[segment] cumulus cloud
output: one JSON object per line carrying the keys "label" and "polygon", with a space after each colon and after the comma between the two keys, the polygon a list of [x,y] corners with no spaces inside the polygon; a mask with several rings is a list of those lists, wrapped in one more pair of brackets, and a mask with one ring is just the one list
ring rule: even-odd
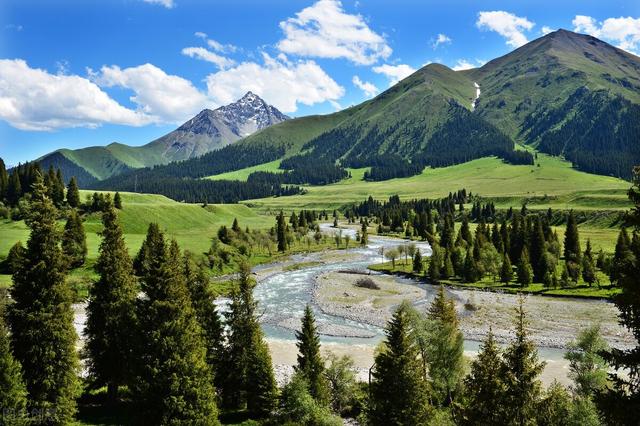
{"label": "cumulus cloud", "polygon": [[153,4],[157,4],[169,9],[170,9],[176,6],[173,0],[142,0],[146,3]]}
{"label": "cumulus cloud", "polygon": [[532,29],[535,24],[524,17],[519,17],[506,11],[481,11],[478,15],[476,26],[481,29],[487,29],[496,32],[505,38],[507,45],[517,48],[527,43],[527,38],[523,31],[528,31]]}
{"label": "cumulus cloud", "polygon": [[170,75],[154,65],[148,63],[139,66],[122,69],[117,66],[104,66],[96,73],[91,72],[91,77],[93,81],[103,87],[119,87],[131,90],[135,94],[129,99],[138,106],[138,110],[151,118],[153,122],[164,123],[180,123],[209,105],[210,101],[205,94],[199,91],[190,81],[175,75]]}
{"label": "cumulus cloud", "polygon": [[488,61],[486,61],[479,59],[475,59],[475,62],[470,61],[466,59],[458,59],[456,63],[452,68],[454,71],[458,71],[470,69],[474,68],[479,67],[485,64]]}
{"label": "cumulus cloud", "polygon": [[274,58],[263,52],[263,63],[251,62],[243,62],[229,69],[210,74],[206,79],[209,96],[218,104],[226,104],[235,100],[248,91],[252,91],[280,110],[286,113],[296,112],[298,103],[306,105],[311,105],[328,101],[336,101],[344,95],[344,88],[339,85],[316,63],[311,60],[293,62],[288,60],[284,55]]}
{"label": "cumulus cloud", "polygon": [[332,58],[345,58],[356,64],[363,65],[371,65],[379,60],[388,58],[393,53],[383,36],[371,30],[361,15],[348,14],[344,10],[340,1],[336,0],[321,0],[299,12],[295,16],[279,23],[286,37],[277,43],[278,49],[285,53],[309,57]]}
{"label": "cumulus cloud", "polygon": [[215,64],[218,68],[223,69],[227,68],[235,64],[233,60],[217,54],[205,48],[201,47],[188,47],[182,49],[182,54],[194,58],[199,59]]}
{"label": "cumulus cloud", "polygon": [[541,29],[541,34],[544,35],[548,34],[554,31],[556,31],[550,27],[546,26],[543,26]]}
{"label": "cumulus cloud", "polygon": [[352,77],[352,81],[354,85],[363,91],[366,97],[370,98],[376,95],[380,90],[373,84],[369,82],[363,81],[357,75]]}
{"label": "cumulus cloud", "polygon": [[452,42],[451,38],[444,34],[440,33],[433,42],[432,45],[433,49],[437,49],[440,45],[449,44]]}
{"label": "cumulus cloud", "polygon": [[574,26],[574,31],[588,34],[617,44],[619,48],[626,50],[632,53],[637,54],[640,43],[640,18],[626,17],[612,18],[608,18],[599,23],[593,17],[582,15],[576,15],[572,22]]}
{"label": "cumulus cloud", "polygon": [[109,123],[136,126],[148,124],[152,119],[142,112],[129,109],[121,105],[88,79],[75,75],[51,74],[45,70],[30,67],[24,60],[18,59],[13,60],[3,59],[0,63],[0,117],[14,127],[22,130],[45,131],[69,127],[96,127],[104,123]]}
{"label": "cumulus cloud", "polygon": [[403,79],[416,71],[414,68],[406,64],[392,65],[384,64],[379,66],[373,67],[372,70],[376,73],[385,75],[389,80],[390,86],[394,85]]}

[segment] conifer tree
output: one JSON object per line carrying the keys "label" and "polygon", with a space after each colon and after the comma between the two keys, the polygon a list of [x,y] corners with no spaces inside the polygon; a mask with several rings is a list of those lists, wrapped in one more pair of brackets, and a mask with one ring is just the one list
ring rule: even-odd
{"label": "conifer tree", "polygon": [[72,293],[65,280],[66,271],[64,257],[59,245],[60,233],[56,220],[56,210],[47,192],[42,176],[38,172],[32,190],[32,198],[25,221],[31,230],[24,256],[19,268],[13,275],[13,286],[10,293],[14,302],[10,308],[9,319],[14,356],[23,367],[23,376],[29,397],[29,409],[44,413],[56,424],[70,423],[76,410],[75,399],[78,388],[77,372],[79,367],[75,345],[77,337],[73,324]]}
{"label": "conifer tree", "polygon": [[441,265],[442,261],[441,256],[441,249],[436,245],[432,245],[432,253],[429,260],[428,270],[428,274],[429,278],[432,283],[436,283],[440,280],[441,274]]}
{"label": "conifer tree", "polygon": [[140,404],[145,424],[199,424],[218,425],[216,399],[212,379],[212,373],[206,362],[206,349],[187,286],[179,249],[175,240],[167,246],[162,235],[163,244],[151,246],[149,267],[141,278],[142,287],[146,297],[140,300],[139,318],[140,328],[137,376],[132,385],[134,398]]}
{"label": "conifer tree", "polygon": [[431,392],[438,405],[449,405],[453,402],[455,395],[459,389],[463,375],[464,364],[463,353],[463,336],[459,329],[459,324],[453,300],[447,299],[444,291],[444,287],[440,286],[437,294],[429,308],[427,318],[430,322],[426,355]]}
{"label": "conifer tree", "polygon": [[565,261],[572,261],[576,263],[580,263],[581,252],[579,238],[579,234],[577,224],[573,210],[571,210],[568,216],[564,242],[564,253]]}
{"label": "conifer tree", "polygon": [[443,268],[441,272],[441,276],[445,279],[452,278],[455,274],[454,268],[450,252],[449,250],[446,250],[444,256]]}
{"label": "conifer tree", "polygon": [[112,204],[108,203],[102,215],[103,230],[99,233],[102,238],[95,267],[99,280],[89,288],[89,297],[87,307],[87,321],[84,333],[86,340],[84,353],[90,380],[94,387],[107,386],[109,398],[113,400],[117,398],[118,387],[129,383],[134,364],[135,330],[137,325],[136,308],[137,287],[133,273],[132,262],[129,256],[121,227],[118,222],[117,213]]}
{"label": "conifer tree", "polygon": [[245,406],[253,415],[265,416],[275,407],[276,393],[276,385],[271,362],[271,358],[256,316],[257,303],[253,297],[253,288],[254,284],[250,277],[250,269],[248,265],[243,263],[240,267],[238,283],[238,288],[232,293],[230,307],[227,316],[228,333],[227,337],[228,345],[227,357],[228,367],[228,373],[225,378],[222,393],[225,404],[231,408],[241,408]]}
{"label": "conifer tree", "polygon": [[568,377],[572,379],[575,385],[575,390],[577,394],[583,397],[591,397],[597,393],[605,389],[608,383],[607,376],[608,365],[601,355],[610,349],[607,343],[600,334],[600,325],[592,326],[580,331],[576,340],[570,343],[568,350],[563,357],[570,362]]}
{"label": "conifer tree", "polygon": [[414,273],[418,273],[422,272],[423,265],[422,264],[422,256],[419,249],[417,249],[414,255],[413,260],[413,268],[412,268]]}
{"label": "conifer tree", "polygon": [[328,402],[328,386],[324,377],[324,362],[320,354],[320,342],[319,337],[315,323],[315,318],[309,304],[305,308],[301,330],[296,332],[297,343],[296,343],[299,353],[297,359],[296,371],[304,376],[309,386],[309,393],[319,403],[324,404]]}
{"label": "conifer tree", "polygon": [[630,250],[631,241],[625,227],[622,227],[618,236],[615,248],[610,275],[611,282],[613,283],[617,282],[618,278],[617,271],[621,269],[622,265],[624,264],[627,259],[633,259],[632,254]]}
{"label": "conifer tree", "polygon": [[67,192],[66,196],[68,205],[73,208],[78,208],[81,202],[76,178],[72,176],[67,187]]}
{"label": "conifer tree", "polygon": [[464,268],[464,278],[463,276],[464,281],[470,283],[477,282],[481,277],[480,271],[477,264],[476,260],[475,260],[471,250],[468,250],[465,257]]}
{"label": "conifer tree", "polygon": [[368,242],[368,224],[366,218],[365,219],[362,223],[361,230],[360,239],[360,243],[363,247],[367,246]]}
{"label": "conifer tree", "polygon": [[277,217],[276,226],[276,231],[277,243],[278,251],[282,252],[286,251],[288,247],[287,238],[287,228],[283,212],[281,211]]}
{"label": "conifer tree", "polygon": [[61,170],[58,168],[56,172],[56,177],[54,183],[54,187],[53,192],[54,196],[53,198],[54,204],[58,207],[62,206],[65,198],[65,185]]}
{"label": "conifer tree", "polygon": [[22,195],[23,194],[21,182],[17,171],[14,170],[9,177],[6,193],[6,199],[10,206],[16,206]]}
{"label": "conifer tree", "polygon": [[496,342],[493,334],[490,330],[481,346],[477,357],[471,364],[470,374],[464,379],[465,389],[465,403],[462,410],[461,423],[467,425],[497,425],[504,424],[505,385],[502,378],[504,367],[499,346]]}
{"label": "conifer tree", "polygon": [[535,410],[541,394],[541,383],[538,378],[544,368],[545,362],[539,362],[536,348],[534,344],[529,338],[527,329],[528,323],[524,306],[524,301],[522,297],[516,310],[515,329],[516,339],[504,350],[504,363],[502,376],[505,382],[506,390],[503,407],[506,412],[505,416],[515,424],[522,425],[532,424],[536,414]]}
{"label": "conifer tree", "polygon": [[6,166],[2,158],[0,158],[0,201],[4,201],[6,197],[7,193],[8,184],[9,180],[9,176],[7,170],[6,171]]}
{"label": "conifer tree", "polygon": [[122,210],[123,206],[122,205],[122,201],[121,196],[119,192],[116,192],[114,196],[113,203],[114,207],[119,210]]}
{"label": "conifer tree", "polygon": [[500,272],[500,281],[506,284],[512,281],[514,276],[513,272],[513,268],[510,261],[509,256],[506,252],[503,256],[503,259]]}
{"label": "conifer tree", "polygon": [[8,252],[6,262],[8,270],[10,274],[14,274],[19,269],[20,265],[24,258],[26,251],[21,242],[17,241],[11,248]]}
{"label": "conifer tree", "polygon": [[463,217],[461,227],[459,232],[462,239],[470,246],[473,244],[473,237],[469,227],[469,223],[468,218],[466,214],[464,214]]}
{"label": "conifer tree", "polygon": [[2,294],[0,302],[0,403],[1,423],[10,425],[19,423],[22,419],[26,409],[27,403],[27,392],[22,377],[22,369],[20,363],[16,361],[11,351],[9,333],[5,323],[5,316],[6,294]]}
{"label": "conifer tree", "polygon": [[582,276],[584,281],[590,286],[597,281],[597,278],[595,266],[595,260],[593,256],[591,244],[590,239],[587,239],[586,248],[583,254],[582,259]]}
{"label": "conifer tree", "polygon": [[545,240],[541,222],[539,214],[533,217],[533,222],[532,231],[530,239],[529,260],[533,270],[533,282],[542,282],[545,274],[547,270],[544,263],[545,247]]}
{"label": "conifer tree", "polygon": [[241,229],[238,222],[237,218],[234,218],[234,220],[232,224],[232,228],[231,229],[236,233],[240,233],[241,231]]}
{"label": "conifer tree", "polygon": [[[159,260],[157,255],[161,252],[165,244],[163,235],[157,223],[150,223],[147,232],[145,239],[142,244],[136,257],[133,264],[135,274],[139,276],[147,275],[149,271]],[[154,259],[154,253],[156,256]]]}
{"label": "conifer tree", "polygon": [[522,250],[521,258],[517,266],[517,282],[523,287],[531,284],[533,279],[533,272],[529,260],[528,251],[525,246]]}
{"label": "conifer tree", "polygon": [[426,424],[428,413],[427,387],[422,376],[416,346],[410,335],[409,317],[405,306],[401,305],[387,325],[386,332],[386,339],[383,344],[382,350],[376,355],[371,384],[368,417],[370,424],[374,426],[399,425],[409,425]]}
{"label": "conifer tree", "polygon": [[64,229],[62,237],[62,250],[66,258],[69,268],[77,268],[85,263],[87,252],[87,248],[86,237],[82,220],[76,209],[72,209],[69,214]]}
{"label": "conifer tree", "polygon": [[224,364],[223,362],[225,353],[224,340],[224,329],[221,318],[216,308],[215,301],[216,298],[209,285],[210,281],[205,269],[203,267],[196,265],[189,253],[185,253],[184,260],[185,275],[190,295],[197,319],[201,327],[203,334],[203,338],[207,352],[207,361],[211,370],[214,374],[214,384],[219,385],[224,375]]}

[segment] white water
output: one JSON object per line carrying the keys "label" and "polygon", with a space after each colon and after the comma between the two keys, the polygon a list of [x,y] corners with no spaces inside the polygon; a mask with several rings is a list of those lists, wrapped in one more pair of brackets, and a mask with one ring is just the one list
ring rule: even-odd
{"label": "white water", "polygon": [[471,110],[474,111],[476,107],[478,99],[479,99],[481,92],[480,86],[479,86],[477,82],[474,82],[474,86],[476,89],[476,94],[474,99],[471,104]]}

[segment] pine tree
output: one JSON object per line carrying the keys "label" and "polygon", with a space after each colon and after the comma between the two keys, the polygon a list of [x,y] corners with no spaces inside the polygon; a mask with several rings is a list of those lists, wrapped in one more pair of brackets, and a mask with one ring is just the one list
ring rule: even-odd
{"label": "pine tree", "polygon": [[223,362],[225,354],[224,339],[224,329],[221,318],[216,308],[215,301],[216,298],[210,287],[210,280],[205,269],[203,267],[196,265],[189,254],[185,252],[184,261],[185,275],[190,295],[197,319],[202,329],[204,342],[207,350],[207,362],[211,370],[214,374],[214,384],[219,385],[224,375],[224,364]]}
{"label": "pine tree", "polygon": [[4,201],[6,199],[9,180],[9,176],[7,171],[6,166],[2,158],[0,158],[0,201]]}
{"label": "pine tree", "polygon": [[65,186],[64,181],[61,170],[57,168],[56,174],[55,181],[54,179],[53,198],[54,204],[58,207],[62,206],[64,202],[65,196]]}
{"label": "pine tree", "polygon": [[241,231],[241,229],[238,222],[237,218],[234,218],[234,220],[232,224],[232,228],[231,229],[236,233],[240,233]]}
{"label": "pine tree", "polygon": [[228,363],[227,373],[222,388],[222,397],[228,407],[233,408],[241,408],[245,406],[251,413],[261,416],[267,415],[275,406],[276,392],[276,386],[269,351],[264,340],[256,315],[257,304],[253,297],[253,288],[254,284],[250,277],[250,267],[246,264],[241,264],[240,269],[237,289],[232,293],[231,302],[227,316],[228,336],[227,334],[228,348],[226,359]]}
{"label": "pine tree", "polygon": [[571,342],[567,351],[563,357],[570,362],[568,377],[569,376],[575,384],[575,390],[578,395],[585,397],[591,397],[595,394],[605,389],[608,383],[607,376],[608,365],[601,355],[610,349],[607,343],[600,334],[600,325],[592,326],[580,331],[575,342]]}
{"label": "pine tree", "polygon": [[430,329],[428,335],[428,342],[425,356],[429,375],[429,383],[433,397],[437,401],[437,405],[449,405],[453,403],[454,397],[460,386],[464,368],[463,349],[463,336],[459,329],[459,323],[453,301],[446,298],[444,287],[441,285],[428,311],[427,318],[430,322]]}
{"label": "pine tree", "polygon": [[506,284],[510,283],[513,279],[514,274],[513,273],[513,268],[509,259],[509,255],[505,253],[503,256],[503,259],[500,272],[500,281]]}
{"label": "pine tree", "polygon": [[428,275],[431,282],[435,284],[435,283],[439,282],[441,275],[441,265],[442,261],[441,256],[441,249],[436,245],[432,245],[432,253],[429,260],[428,271]]}
{"label": "pine tree", "polygon": [[477,357],[471,364],[470,374],[464,379],[465,389],[465,403],[462,410],[461,423],[465,425],[499,425],[505,423],[504,413],[505,405],[505,385],[502,378],[504,368],[500,349],[496,342],[493,334],[490,330],[481,346]]}
{"label": "pine tree", "polygon": [[465,257],[464,268],[464,277],[463,275],[464,282],[470,283],[477,282],[481,277],[480,271],[477,264],[476,260],[475,260],[471,250],[468,250]]}
{"label": "pine tree", "polygon": [[67,187],[67,192],[66,196],[68,205],[73,208],[78,208],[81,202],[76,178],[72,176]]}
{"label": "pine tree", "polygon": [[140,302],[139,316],[140,322],[139,350],[136,380],[132,384],[134,398],[140,404],[145,424],[219,424],[217,417],[216,396],[212,380],[212,373],[206,362],[206,349],[202,337],[203,333],[198,323],[188,291],[179,249],[175,240],[167,246],[162,235],[163,245],[152,247],[150,254],[153,261],[141,280],[145,296]]}
{"label": "pine tree", "polygon": [[629,215],[628,220],[634,227],[634,237],[629,247],[628,260],[616,266],[617,282],[622,291],[612,299],[619,310],[619,322],[635,336],[636,346],[630,349],[613,349],[606,354],[605,358],[617,371],[611,375],[613,385],[611,390],[602,394],[597,402],[609,423],[614,424],[632,424],[637,423],[637,415],[640,411],[640,342],[640,298],[640,286],[637,281],[640,276],[640,238],[637,232],[640,226],[640,168],[635,167],[633,177],[633,185],[627,194],[634,206]]}
{"label": "pine tree", "polygon": [[597,278],[595,266],[595,261],[593,257],[591,244],[590,239],[587,239],[586,248],[583,254],[582,259],[582,276],[584,281],[590,286],[597,281]]}
{"label": "pine tree", "polygon": [[364,247],[367,246],[368,242],[368,224],[366,218],[365,219],[362,223],[361,230],[360,244]]}
{"label": "pine tree", "polygon": [[137,327],[136,308],[137,287],[133,273],[132,264],[114,206],[109,203],[102,215],[103,229],[100,233],[102,240],[95,269],[99,276],[98,281],[89,288],[89,297],[87,307],[87,319],[84,333],[86,340],[84,353],[90,380],[94,387],[107,386],[109,399],[116,400],[119,386],[128,384],[133,370],[134,359],[135,335],[133,331]]}
{"label": "pine tree", "polygon": [[299,353],[297,359],[296,371],[304,376],[309,386],[310,395],[317,401],[322,404],[328,403],[328,386],[324,377],[324,362],[320,354],[320,342],[313,313],[309,305],[307,305],[304,312],[301,330],[296,332],[297,343],[296,343]]}
{"label": "pine tree", "polygon": [[16,206],[21,197],[23,193],[20,179],[17,171],[14,168],[14,170],[9,177],[6,193],[6,199],[10,206]]}
{"label": "pine tree", "polygon": [[539,214],[533,217],[533,222],[532,231],[530,239],[530,244],[529,259],[533,269],[534,276],[533,281],[538,282],[542,282],[545,274],[547,271],[544,263],[543,263],[545,252],[545,240],[541,222]]}
{"label": "pine tree", "polygon": [[148,272],[159,260],[157,255],[154,259],[154,254],[160,253],[165,244],[163,235],[157,223],[150,223],[147,232],[145,239],[142,244],[136,257],[133,264],[135,274],[139,276],[148,275]]}
{"label": "pine tree", "polygon": [[25,412],[27,401],[27,392],[22,377],[22,369],[20,363],[16,361],[11,351],[9,333],[5,323],[5,314],[6,294],[3,294],[0,303],[0,413],[2,414],[1,423],[10,425],[15,424],[19,424]]}
{"label": "pine tree", "polygon": [[523,287],[530,285],[532,282],[533,276],[533,272],[529,262],[528,251],[525,246],[521,253],[521,257],[518,263],[517,268],[517,282]]}
{"label": "pine tree", "polygon": [[611,271],[610,272],[610,278],[612,283],[616,283],[619,278],[617,272],[628,259],[632,259],[633,255],[630,250],[631,241],[625,227],[622,227],[618,236],[615,248]]}
{"label": "pine tree", "polygon": [[418,274],[421,272],[423,267],[422,262],[422,256],[419,249],[417,249],[414,255],[413,262],[413,272]]}
{"label": "pine tree", "polygon": [[443,268],[441,272],[441,276],[445,279],[452,278],[455,274],[454,267],[452,261],[451,255],[449,250],[446,250],[444,255],[444,259]]}
{"label": "pine tree", "polygon": [[283,212],[281,211],[277,218],[276,225],[276,229],[277,243],[278,251],[282,252],[286,251],[288,247],[287,240],[287,228]]}
{"label": "pine tree", "polygon": [[564,246],[564,256],[566,262],[573,262],[579,265],[581,258],[581,253],[577,223],[573,211],[570,211],[567,221],[567,225],[565,233]]}
{"label": "pine tree", "polygon": [[461,237],[469,246],[473,244],[473,237],[469,227],[469,222],[466,213],[463,217],[461,227],[459,233]]}
{"label": "pine tree", "polygon": [[64,229],[61,246],[67,261],[69,268],[77,268],[85,263],[87,252],[87,248],[86,237],[81,217],[78,213],[76,209],[72,209],[69,214]]}
{"label": "pine tree", "polygon": [[119,192],[116,192],[114,196],[113,203],[114,207],[119,210],[122,210],[123,207],[122,204],[121,196]]}
{"label": "pine tree", "polygon": [[401,306],[394,314],[386,329],[386,339],[382,350],[376,355],[371,384],[368,417],[370,424],[374,426],[399,425],[414,425],[426,423],[428,412],[427,388],[422,376],[419,362],[417,349],[413,340],[410,335],[409,319],[405,307]]}
{"label": "pine tree", "polygon": [[23,260],[13,276],[12,298],[14,302],[11,307],[9,318],[14,356],[22,364],[24,381],[29,395],[29,408],[48,415],[53,423],[62,424],[71,422],[76,409],[75,398],[78,387],[77,375],[79,367],[75,343],[77,336],[73,326],[72,293],[65,281],[66,268],[63,254],[58,243],[60,235],[56,220],[56,210],[47,192],[42,176],[37,173],[32,190],[32,199],[25,221],[31,230]]}
{"label": "pine tree", "polygon": [[7,264],[7,268],[10,274],[14,274],[19,269],[20,265],[24,258],[26,251],[21,242],[19,241],[12,246],[7,255],[6,264]]}
{"label": "pine tree", "polygon": [[545,366],[545,362],[538,362],[538,354],[535,346],[529,338],[527,330],[528,323],[522,297],[516,310],[515,331],[516,336],[514,341],[507,347],[504,353],[504,363],[502,375],[506,388],[505,398],[503,406],[506,412],[505,417],[512,420],[514,424],[521,425],[535,424],[536,409],[541,393],[541,383],[538,378]]}

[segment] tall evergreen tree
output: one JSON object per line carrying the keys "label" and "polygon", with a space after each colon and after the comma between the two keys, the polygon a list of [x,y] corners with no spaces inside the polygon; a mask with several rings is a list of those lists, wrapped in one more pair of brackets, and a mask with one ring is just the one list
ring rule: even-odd
{"label": "tall evergreen tree", "polygon": [[2,158],[0,158],[0,201],[1,201],[5,200],[7,193],[9,178],[8,172],[7,172],[5,163],[4,162]]}
{"label": "tall evergreen tree", "polygon": [[635,167],[633,177],[633,185],[627,194],[634,206],[629,215],[628,220],[634,227],[634,236],[629,248],[629,252],[621,263],[615,266],[618,285],[621,289],[620,293],[614,297],[614,304],[619,308],[619,323],[635,336],[636,346],[630,349],[613,349],[606,354],[605,359],[614,367],[616,372],[610,376],[614,384],[611,390],[602,394],[598,402],[608,421],[612,424],[632,425],[638,420],[637,414],[640,410],[640,285],[639,281],[640,273],[640,238],[637,233],[640,228],[640,168]]}
{"label": "tall evergreen tree", "polygon": [[500,272],[500,281],[506,284],[512,281],[514,276],[513,269],[512,265],[509,258],[509,256],[506,252],[503,256],[503,259]]}
{"label": "tall evergreen tree", "polygon": [[76,178],[72,176],[67,187],[67,192],[66,197],[68,205],[73,208],[78,208],[81,202]]}
{"label": "tall evergreen tree", "polygon": [[14,302],[11,307],[9,317],[14,355],[23,368],[23,375],[29,398],[29,408],[46,414],[54,424],[70,423],[76,408],[75,399],[78,388],[77,374],[79,367],[76,349],[77,336],[73,326],[72,293],[65,279],[66,270],[64,257],[59,245],[60,233],[56,220],[57,212],[47,192],[42,176],[37,173],[32,190],[32,198],[25,221],[31,230],[23,260],[13,276],[12,298]]}
{"label": "tall evergreen tree", "polygon": [[422,256],[419,249],[417,249],[414,255],[413,260],[413,264],[412,266],[413,272],[418,273],[422,272],[423,265],[422,264]]}
{"label": "tall evergreen tree", "polygon": [[27,392],[22,377],[22,371],[20,363],[15,360],[11,351],[9,333],[5,323],[5,314],[6,294],[2,294],[0,302],[0,411],[1,415],[0,422],[7,425],[20,424],[26,409],[27,398]]}
{"label": "tall evergreen tree", "polygon": [[309,386],[309,393],[315,400],[323,404],[328,402],[328,386],[324,377],[324,362],[320,354],[320,341],[315,322],[315,318],[309,304],[305,308],[300,331],[296,331],[298,354],[295,370],[304,376]]}
{"label": "tall evergreen tree", "polygon": [[469,375],[464,379],[465,389],[465,402],[462,410],[460,422],[465,425],[481,426],[486,425],[500,425],[505,423],[504,413],[505,407],[505,386],[502,376],[504,369],[500,348],[496,342],[493,334],[490,330],[480,348],[477,358],[472,361]]}
{"label": "tall evergreen tree", "polygon": [[564,257],[568,267],[569,273],[574,281],[577,281],[580,275],[581,257],[581,251],[579,239],[579,234],[576,219],[573,211],[570,211],[567,221],[567,225],[565,233],[564,246]]}
{"label": "tall evergreen tree", "polygon": [[157,268],[154,264],[158,263],[161,256],[157,255],[162,252],[165,245],[164,238],[157,223],[150,223],[147,232],[146,236],[133,263],[134,271],[138,276],[148,275],[149,270],[154,267]]}
{"label": "tall evergreen tree", "polygon": [[517,266],[517,280],[520,285],[524,287],[531,284],[533,279],[533,272],[529,260],[528,251],[525,246],[521,252],[521,256]]}
{"label": "tall evergreen tree", "polygon": [[600,334],[600,325],[592,326],[580,331],[575,342],[571,342],[564,358],[570,362],[569,371],[569,376],[573,381],[575,385],[575,390],[577,394],[583,397],[591,397],[595,394],[605,389],[608,383],[607,376],[608,365],[601,355],[610,349],[607,343]]}
{"label": "tall evergreen tree", "polygon": [[533,220],[532,231],[530,239],[529,260],[532,266],[534,275],[533,281],[537,282],[542,282],[545,274],[547,271],[544,263],[545,247],[545,239],[542,227],[541,220],[539,215],[534,215]]}
{"label": "tall evergreen tree", "polygon": [[76,209],[72,209],[69,214],[63,231],[61,247],[67,261],[69,268],[77,268],[85,263],[87,252],[87,248],[86,237],[82,220]]}
{"label": "tall evergreen tree", "polygon": [[13,206],[17,205],[23,193],[21,182],[17,171],[15,169],[9,177],[8,182],[6,193],[6,198],[9,205]]}
{"label": "tall evergreen tree", "polygon": [[534,344],[529,338],[527,329],[528,323],[524,306],[524,301],[522,297],[516,310],[515,328],[516,338],[505,350],[503,371],[501,375],[505,381],[506,391],[503,407],[506,413],[506,418],[510,419],[516,425],[535,425],[535,410],[541,394],[541,383],[538,378],[544,368],[545,362],[539,362],[536,348]]}
{"label": "tall evergreen tree", "polygon": [[480,270],[471,250],[468,249],[465,257],[463,278],[465,282],[471,283],[476,282],[481,279],[481,274]]}
{"label": "tall evergreen tree", "polygon": [[227,354],[228,372],[223,384],[222,395],[227,406],[234,408],[246,407],[251,413],[261,416],[267,415],[275,407],[276,391],[276,385],[271,362],[271,358],[256,316],[257,303],[253,297],[253,288],[254,284],[250,277],[250,267],[246,264],[242,264],[239,273],[238,288],[232,293],[230,308],[227,314],[228,336],[228,350]]}
{"label": "tall evergreen tree", "polygon": [[591,285],[597,281],[596,268],[595,264],[595,260],[593,256],[591,244],[590,239],[587,239],[586,248],[583,254],[582,259],[582,274],[583,280],[591,286]]}
{"label": "tall evergreen tree", "polygon": [[612,283],[616,283],[618,279],[618,272],[627,260],[633,259],[633,255],[630,250],[631,241],[625,227],[622,227],[619,233],[615,247],[610,274],[610,278]]}
{"label": "tall evergreen tree", "polygon": [[283,212],[281,211],[277,217],[276,224],[276,231],[277,243],[278,251],[282,252],[286,251],[288,247],[287,236],[287,227]]}
{"label": "tall evergreen tree", "polygon": [[214,383],[218,386],[224,376],[224,369],[225,367],[223,362],[225,353],[224,340],[224,329],[221,318],[216,308],[215,301],[216,298],[210,287],[210,280],[205,269],[201,266],[196,265],[189,253],[185,253],[184,260],[185,274],[190,295],[195,312],[203,332],[203,338],[207,351],[207,361],[211,370],[214,374]]}
{"label": "tall evergreen tree", "polygon": [[394,314],[386,329],[386,339],[380,352],[376,355],[371,384],[368,417],[370,424],[375,426],[400,425],[414,425],[426,423],[429,409],[426,384],[421,373],[421,369],[418,359],[418,352],[410,333],[409,319],[406,307],[402,306]]}
{"label": "tall evergreen tree", "polygon": [[121,196],[119,192],[116,192],[114,196],[113,203],[114,207],[119,210],[122,210],[123,206],[122,205],[122,201]]}
{"label": "tall evergreen tree", "polygon": [[132,384],[134,398],[140,405],[145,423],[162,425],[173,424],[219,424],[217,417],[216,397],[210,369],[206,362],[206,349],[202,337],[203,333],[199,325],[189,295],[178,245],[174,240],[168,245],[152,247],[150,267],[141,278],[145,296],[140,302],[139,316],[140,330],[140,342],[136,380]]}
{"label": "tall evergreen tree", "polygon": [[137,328],[136,307],[137,287],[133,273],[132,264],[114,206],[109,203],[102,215],[103,229],[100,233],[102,239],[95,267],[99,280],[89,288],[89,297],[87,307],[87,320],[84,334],[86,339],[84,355],[86,359],[90,382],[96,387],[107,385],[109,397],[113,400],[117,398],[118,387],[130,383],[134,362],[135,334],[133,330]]}

